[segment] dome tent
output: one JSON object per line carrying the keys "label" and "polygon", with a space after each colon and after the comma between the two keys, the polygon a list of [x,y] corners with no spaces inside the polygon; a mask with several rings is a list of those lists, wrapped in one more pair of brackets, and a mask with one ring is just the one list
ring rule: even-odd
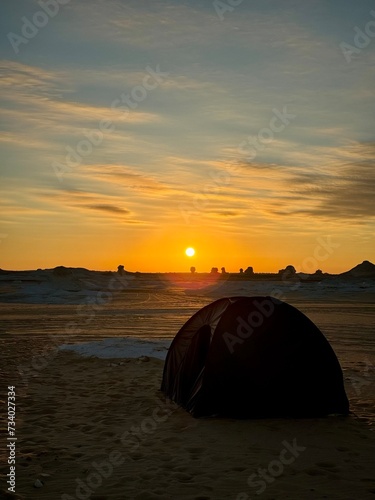
{"label": "dome tent", "polygon": [[271,297],[233,297],[220,299],[202,308],[189,319],[176,335],[169,349],[165,363],[161,390],[171,399],[197,417],[214,415],[238,418],[290,417],[316,417],[334,413],[349,414],[349,405],[344,387],[342,371],[336,356],[328,341],[311,320],[293,306]]}

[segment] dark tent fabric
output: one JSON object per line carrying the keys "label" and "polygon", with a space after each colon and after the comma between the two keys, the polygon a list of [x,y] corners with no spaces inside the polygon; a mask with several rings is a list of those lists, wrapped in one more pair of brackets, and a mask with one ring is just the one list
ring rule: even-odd
{"label": "dark tent fabric", "polygon": [[220,299],[204,307],[190,318],[176,335],[169,349],[165,363],[161,390],[171,399],[197,417],[206,416],[223,416],[237,418],[295,417],[314,417],[332,414],[349,414],[349,403],[345,392],[341,367],[331,346],[319,329],[301,312],[293,306],[272,297],[234,297]]}

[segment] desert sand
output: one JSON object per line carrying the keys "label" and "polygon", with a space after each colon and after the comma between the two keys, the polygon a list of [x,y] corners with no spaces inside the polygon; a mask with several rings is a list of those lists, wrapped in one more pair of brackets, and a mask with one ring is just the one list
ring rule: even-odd
{"label": "desert sand", "polygon": [[[353,417],[298,420],[281,419],[271,420],[193,419],[188,413],[172,404],[166,403],[159,390],[163,361],[151,358],[107,360],[90,357],[85,358],[70,352],[59,352],[39,376],[32,377],[20,390],[17,420],[17,496],[1,497],[32,499],[135,499],[245,499],[258,497],[257,491],[263,490],[260,498],[319,499],[370,499],[375,497],[374,459],[375,437],[366,424]],[[38,478],[43,485],[39,488],[33,486]],[[259,476],[260,467],[266,475],[263,479]],[[285,457],[286,465],[280,461]]]}
{"label": "desert sand", "polygon": [[[300,308],[320,326],[333,346],[343,368],[346,387],[353,414],[346,418],[334,416],[321,419],[269,419],[265,420],[195,419],[182,409],[166,401],[159,389],[164,361],[134,350],[122,350],[123,338],[132,332],[141,339],[156,337],[162,353],[181,325],[193,311],[215,298],[215,294],[176,290],[141,288],[116,295],[112,301],[96,307],[94,317],[87,321],[78,302],[57,304],[22,304],[19,299],[12,304],[0,303],[0,312],[3,319],[0,339],[1,375],[6,385],[15,384],[17,396],[16,425],[16,495],[6,492],[7,456],[5,445],[1,450],[1,482],[0,498],[51,500],[90,499],[94,500],[171,499],[219,500],[278,499],[319,499],[362,500],[375,498],[375,438],[373,304],[357,291],[357,301],[349,301],[346,284],[340,300],[328,304],[319,288],[303,289],[300,295]],[[102,342],[76,347],[82,355],[57,347],[64,343],[73,350],[78,344],[89,340]],[[68,335],[65,328],[73,322],[80,326],[78,333]],[[234,289],[215,291],[219,295],[230,295]],[[1,412],[1,428],[5,430],[5,412]],[[118,356],[105,359],[98,356],[114,353]],[[5,402],[5,384],[1,400]],[[241,293],[254,293],[252,288]]]}

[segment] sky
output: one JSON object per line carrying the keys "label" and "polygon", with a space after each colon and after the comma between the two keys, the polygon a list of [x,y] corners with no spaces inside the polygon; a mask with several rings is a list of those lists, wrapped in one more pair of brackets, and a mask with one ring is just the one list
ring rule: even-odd
{"label": "sky", "polygon": [[[255,272],[274,272],[291,264],[300,272],[342,272],[365,260],[375,261],[374,143],[375,7],[371,0],[227,0],[223,1],[117,0],[3,0],[0,7],[1,192],[0,199],[0,268],[17,270],[67,266],[111,270],[122,264],[127,270],[149,272],[189,271],[193,265],[199,273],[223,267],[232,273],[252,265]],[[185,256],[187,246],[196,249],[194,257]]]}

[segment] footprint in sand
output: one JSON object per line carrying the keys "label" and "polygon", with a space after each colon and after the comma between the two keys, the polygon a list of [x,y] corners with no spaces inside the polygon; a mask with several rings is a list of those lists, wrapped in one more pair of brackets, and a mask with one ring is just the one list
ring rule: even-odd
{"label": "footprint in sand", "polygon": [[306,473],[311,476],[322,476],[327,475],[325,471],[320,469],[316,469],[312,468],[313,469],[309,469],[305,470]]}
{"label": "footprint in sand", "polygon": [[80,430],[86,433],[89,432],[91,432],[94,428],[94,426],[92,425],[82,425],[84,426],[80,426],[79,429]]}
{"label": "footprint in sand", "polygon": [[190,460],[197,460],[201,458],[203,452],[205,451],[204,448],[200,447],[186,447],[186,451],[190,453]]}
{"label": "footprint in sand", "polygon": [[246,467],[238,466],[236,467],[234,467],[230,470],[237,472],[242,472],[246,471]]}
{"label": "footprint in sand", "polygon": [[162,438],[160,440],[161,442],[166,444],[170,443],[174,443],[175,442],[175,438],[171,436],[172,437],[168,437]]}
{"label": "footprint in sand", "polygon": [[104,431],[106,432],[102,432],[101,435],[101,436],[112,437],[116,435],[116,433],[112,431]]}
{"label": "footprint in sand", "polygon": [[155,478],[155,474],[150,472],[145,472],[141,474],[140,475],[139,477],[144,480],[151,480]]}
{"label": "footprint in sand", "polygon": [[133,452],[135,453],[131,453],[131,455],[130,455],[133,460],[136,461],[140,460],[144,458],[144,454],[140,452]]}
{"label": "footprint in sand", "polygon": [[335,469],[337,470],[337,466],[333,463],[329,462],[317,462],[315,465],[324,469],[326,469],[330,470]]}
{"label": "footprint in sand", "polygon": [[186,447],[186,450],[193,454],[201,454],[204,450],[204,448],[202,447]]}
{"label": "footprint in sand", "polygon": [[176,478],[179,482],[183,482],[184,483],[189,482],[193,479],[192,475],[181,472],[174,472],[176,473],[172,473],[172,477]]}
{"label": "footprint in sand", "polygon": [[164,453],[160,454],[159,453],[159,458],[161,461],[168,462],[172,460],[172,455]]}
{"label": "footprint in sand", "polygon": [[326,475],[330,473],[337,473],[341,470],[336,465],[330,462],[319,462],[314,465],[318,468],[314,468],[308,469],[304,472],[312,476],[322,476]]}

